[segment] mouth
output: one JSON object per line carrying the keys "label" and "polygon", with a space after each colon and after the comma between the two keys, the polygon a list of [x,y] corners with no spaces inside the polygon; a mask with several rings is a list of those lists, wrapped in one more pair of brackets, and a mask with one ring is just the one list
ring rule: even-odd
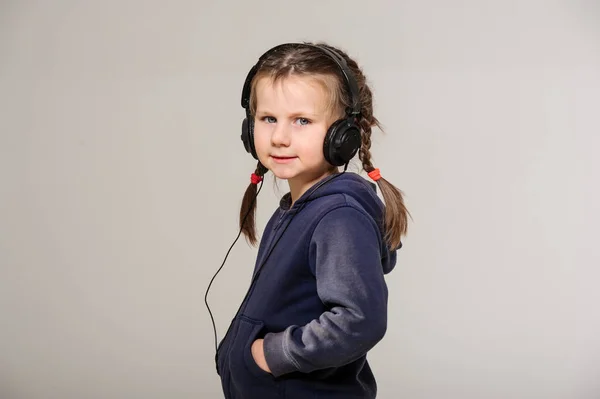
{"label": "mouth", "polygon": [[271,155],[271,157],[275,162],[280,163],[287,163],[297,158],[298,157],[292,156],[279,156]]}

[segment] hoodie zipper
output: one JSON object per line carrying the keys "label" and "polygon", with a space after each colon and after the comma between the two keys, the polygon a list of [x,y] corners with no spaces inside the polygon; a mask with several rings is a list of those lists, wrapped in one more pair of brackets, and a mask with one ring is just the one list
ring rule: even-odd
{"label": "hoodie zipper", "polygon": [[[217,371],[219,374],[218,363],[219,353],[223,344],[227,338],[231,331],[231,329],[239,315],[242,314],[251,296],[253,288],[256,282],[255,276],[264,265],[264,257],[268,256],[275,239],[277,236],[277,232],[282,223],[287,217],[291,209],[286,211],[282,211],[273,228],[271,236],[268,243],[265,247],[258,267],[252,278],[253,281],[248,289],[246,295],[239,308],[228,327],[227,331],[218,346],[215,356],[215,360]],[[223,356],[228,356],[228,354],[224,352]]]}

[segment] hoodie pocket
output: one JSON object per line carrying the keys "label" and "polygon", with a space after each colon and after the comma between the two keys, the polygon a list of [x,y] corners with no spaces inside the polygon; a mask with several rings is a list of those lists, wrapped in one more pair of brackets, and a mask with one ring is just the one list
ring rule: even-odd
{"label": "hoodie pocket", "polygon": [[261,338],[259,335],[263,327],[264,326],[262,322],[252,321],[247,321],[251,324],[253,324],[252,331],[248,340],[243,350],[245,364],[250,372],[251,372],[256,376],[260,378],[267,378],[271,381],[274,377],[269,373],[260,368],[256,362],[252,354],[252,345],[256,339]]}
{"label": "hoodie pocket", "polygon": [[227,356],[228,344],[230,335],[226,334],[224,338],[219,345],[217,351],[215,358],[216,363],[217,373],[219,375],[225,399],[226,398],[230,398],[231,396],[229,389],[230,383],[229,373],[229,369],[227,366]]}
{"label": "hoodie pocket", "polygon": [[247,397],[276,398],[280,397],[280,392],[282,388],[281,383],[271,374],[261,369],[254,360],[251,350],[252,344],[255,340],[264,336],[264,323],[241,315],[237,321],[239,324],[235,338],[229,353],[230,379],[230,387],[233,392],[235,397],[245,398]]}

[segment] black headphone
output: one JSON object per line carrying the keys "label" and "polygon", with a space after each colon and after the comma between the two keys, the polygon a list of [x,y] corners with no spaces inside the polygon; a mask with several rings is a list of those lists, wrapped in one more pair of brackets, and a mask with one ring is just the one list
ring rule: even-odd
{"label": "black headphone", "polygon": [[345,117],[334,122],[329,128],[325,137],[323,148],[324,157],[332,166],[340,166],[348,163],[354,157],[361,145],[361,130],[357,123],[360,113],[359,91],[357,83],[344,58],[335,52],[323,46],[310,44],[286,43],[274,47],[263,54],[249,72],[244,83],[241,100],[241,105],[246,111],[246,117],[243,121],[241,139],[247,152],[258,160],[254,143],[254,120],[250,112],[251,82],[266,57],[284,47],[292,45],[313,47],[318,49],[335,61],[344,77],[348,91],[351,97],[351,107],[347,108]]}

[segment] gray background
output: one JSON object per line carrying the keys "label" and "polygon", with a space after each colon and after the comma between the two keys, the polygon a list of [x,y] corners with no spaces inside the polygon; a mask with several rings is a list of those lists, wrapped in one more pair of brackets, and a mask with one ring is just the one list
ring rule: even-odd
{"label": "gray background", "polygon": [[[375,94],[375,107],[387,133],[374,132],[374,165],[404,192],[414,219],[396,270],[389,277],[390,307],[388,336],[368,355],[379,382],[381,398],[433,399],[554,398],[600,398],[600,350],[598,208],[600,69],[600,7],[598,1],[369,1],[229,1],[4,1],[0,2],[0,395],[1,399],[106,398],[221,398],[214,366],[213,330],[204,303],[204,290],[237,233],[237,215],[241,198],[255,164],[239,142],[241,85],[249,68],[265,49],[285,41],[323,40],[346,49],[364,67]],[[210,298],[221,339],[248,285],[256,252],[241,240],[212,288]],[[288,185],[267,180],[259,201],[258,224],[262,227]]]}

